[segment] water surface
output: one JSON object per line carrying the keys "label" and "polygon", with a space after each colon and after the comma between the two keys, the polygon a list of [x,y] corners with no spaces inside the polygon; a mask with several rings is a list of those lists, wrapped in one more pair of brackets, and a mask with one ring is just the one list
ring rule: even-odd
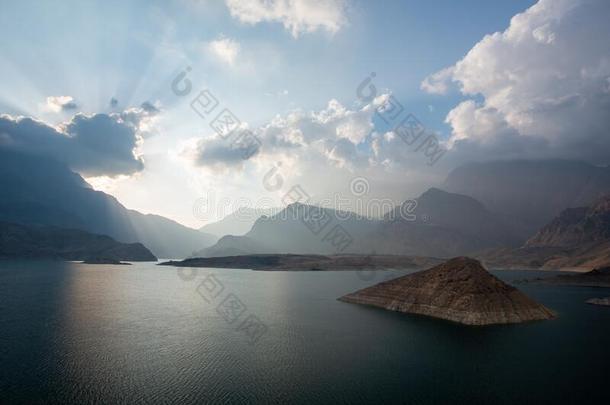
{"label": "water surface", "polygon": [[[610,308],[585,305],[585,299],[610,295],[610,290],[540,285],[519,285],[526,294],[560,313],[558,320],[479,328],[336,301],[341,295],[406,272],[266,272],[232,269],[198,269],[194,275],[188,270],[143,263],[130,266],[88,265],[58,262],[0,262],[0,401],[4,403],[149,403],[154,402],[217,403],[453,403],[469,401],[476,403],[509,403],[610,402],[610,393],[606,386],[610,369]],[[240,328],[247,316],[256,317],[267,330],[262,336]],[[532,272],[503,271],[494,273],[507,281],[539,275]],[[233,313],[223,310],[228,302],[235,304]],[[205,279],[207,290],[200,289]],[[235,320],[226,313],[240,316]]]}

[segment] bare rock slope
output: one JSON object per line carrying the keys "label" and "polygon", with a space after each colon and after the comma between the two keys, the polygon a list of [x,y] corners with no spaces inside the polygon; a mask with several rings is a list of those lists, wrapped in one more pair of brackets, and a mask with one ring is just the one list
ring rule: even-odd
{"label": "bare rock slope", "polygon": [[489,266],[495,268],[529,268],[560,269],[580,271],[586,271],[597,268],[610,266],[610,196],[605,196],[595,201],[590,207],[572,208],[564,210],[558,217],[542,228],[521,247],[517,249],[491,249],[481,252],[478,256]]}
{"label": "bare rock slope", "polygon": [[469,325],[482,325],[516,323],[528,321],[550,319],[555,316],[553,312],[544,306],[534,301],[518,290],[500,280],[491,274],[476,260],[465,257],[458,257],[424,271],[418,272],[372,286],[341,297],[341,301],[381,307],[389,310],[430,316]]}

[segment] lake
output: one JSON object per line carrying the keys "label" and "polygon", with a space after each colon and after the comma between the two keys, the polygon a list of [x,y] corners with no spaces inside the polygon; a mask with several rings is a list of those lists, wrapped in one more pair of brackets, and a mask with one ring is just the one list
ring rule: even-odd
{"label": "lake", "polygon": [[[397,313],[336,301],[342,295],[408,271],[358,272],[267,272],[233,269],[179,269],[146,263],[123,266],[89,265],[60,262],[0,262],[0,402],[5,403],[324,403],[509,403],[610,402],[610,391],[606,385],[610,371],[610,308],[584,305],[586,298],[610,296],[610,290],[529,284],[517,286],[525,293],[559,313],[557,320],[490,327],[468,327],[439,320]],[[540,272],[501,271],[493,273],[507,281],[538,276]]]}

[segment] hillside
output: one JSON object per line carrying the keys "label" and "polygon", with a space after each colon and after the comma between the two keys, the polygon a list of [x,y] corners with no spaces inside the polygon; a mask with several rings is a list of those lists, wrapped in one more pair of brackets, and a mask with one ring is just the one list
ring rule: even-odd
{"label": "hillside", "polygon": [[214,243],[216,238],[181,225],[176,222],[157,215],[145,215],[133,210],[128,210],[113,197],[90,187],[81,176],[71,171],[64,165],[53,160],[0,150],[0,187],[7,192],[0,193],[0,221],[19,223],[29,225],[49,225],[67,228],[80,229],[91,233],[107,235],[120,242],[129,243],[141,242],[158,257],[185,257],[197,250]]}
{"label": "hillside", "polygon": [[118,261],[157,261],[156,257],[140,243],[120,243],[107,236],[92,234],[84,231],[72,229],[65,229],[52,226],[28,226],[4,222],[0,222],[0,258],[45,258],[69,260],[99,260],[103,259]]}
{"label": "hillside", "polygon": [[610,265],[610,197],[606,196],[597,200],[589,207],[571,208],[564,211],[537,232],[521,247],[517,249],[500,249],[490,250],[482,254],[481,258],[489,265],[495,267],[526,267],[552,269],[568,269],[584,271],[599,267]]}

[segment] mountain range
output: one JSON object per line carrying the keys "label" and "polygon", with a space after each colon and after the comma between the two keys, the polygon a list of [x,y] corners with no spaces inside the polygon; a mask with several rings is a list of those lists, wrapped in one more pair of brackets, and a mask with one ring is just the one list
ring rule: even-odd
{"label": "mountain range", "polygon": [[461,255],[475,255],[491,265],[545,267],[572,265],[578,266],[604,262],[610,255],[608,236],[608,200],[599,198],[610,191],[610,169],[579,162],[563,161],[508,161],[467,164],[452,171],[441,188],[430,188],[414,200],[408,200],[381,218],[367,218],[354,213],[296,203],[281,209],[268,209],[263,216],[260,210],[242,208],[219,221],[195,230],[160,216],[143,214],[126,208],[112,196],[95,190],[79,175],[55,160],[0,149],[0,186],[4,191],[0,196],[0,221],[31,227],[51,227],[84,231],[93,235],[108,237],[119,243],[141,243],[156,256],[165,258],[212,257],[251,254],[317,254],[414,255],[444,258]]}
{"label": "mountain range", "polygon": [[[420,255],[439,257],[450,257],[460,255],[474,255],[495,266],[553,267],[580,266],[590,267],[605,262],[610,255],[606,214],[608,203],[602,196],[610,191],[609,169],[580,162],[550,160],[545,161],[506,161],[469,164],[456,169],[449,174],[444,184],[447,189],[461,192],[451,192],[432,187],[418,197],[407,218],[400,214],[404,209],[401,205],[381,219],[372,219],[327,208],[296,204],[275,215],[263,216],[254,223],[251,230],[242,236],[223,236],[214,246],[197,251],[193,257],[209,257],[235,255],[273,253],[316,254],[350,253],[371,254]],[[349,244],[339,251],[325,237],[334,225],[341,225],[350,240]],[[317,224],[312,226],[309,218],[317,218]],[[319,230],[326,221],[328,227]]]}
{"label": "mountain range", "polygon": [[[366,218],[353,213],[297,203],[290,205],[277,214],[269,217],[264,216],[257,220],[250,231],[243,236],[224,236],[212,247],[196,252],[194,256],[205,257],[265,253],[321,254],[344,253],[420,255],[443,257],[469,253],[495,246],[518,246],[519,241],[503,218],[490,212],[480,203],[471,197],[447,192],[434,188],[428,190],[416,199],[417,205],[409,212],[400,207],[380,219]],[[334,246],[329,235],[340,226],[350,242],[344,246]]]}
{"label": "mountain range", "polygon": [[96,191],[79,175],[70,170],[67,166],[54,160],[25,154],[0,150],[0,187],[3,191],[0,195],[0,221],[29,225],[44,225],[83,230],[95,234],[106,235],[122,243],[141,243],[153,252],[155,256],[164,258],[185,257],[202,248],[215,243],[216,237],[184,226],[176,222],[157,215],[147,215],[126,208],[113,197],[100,191]]}

